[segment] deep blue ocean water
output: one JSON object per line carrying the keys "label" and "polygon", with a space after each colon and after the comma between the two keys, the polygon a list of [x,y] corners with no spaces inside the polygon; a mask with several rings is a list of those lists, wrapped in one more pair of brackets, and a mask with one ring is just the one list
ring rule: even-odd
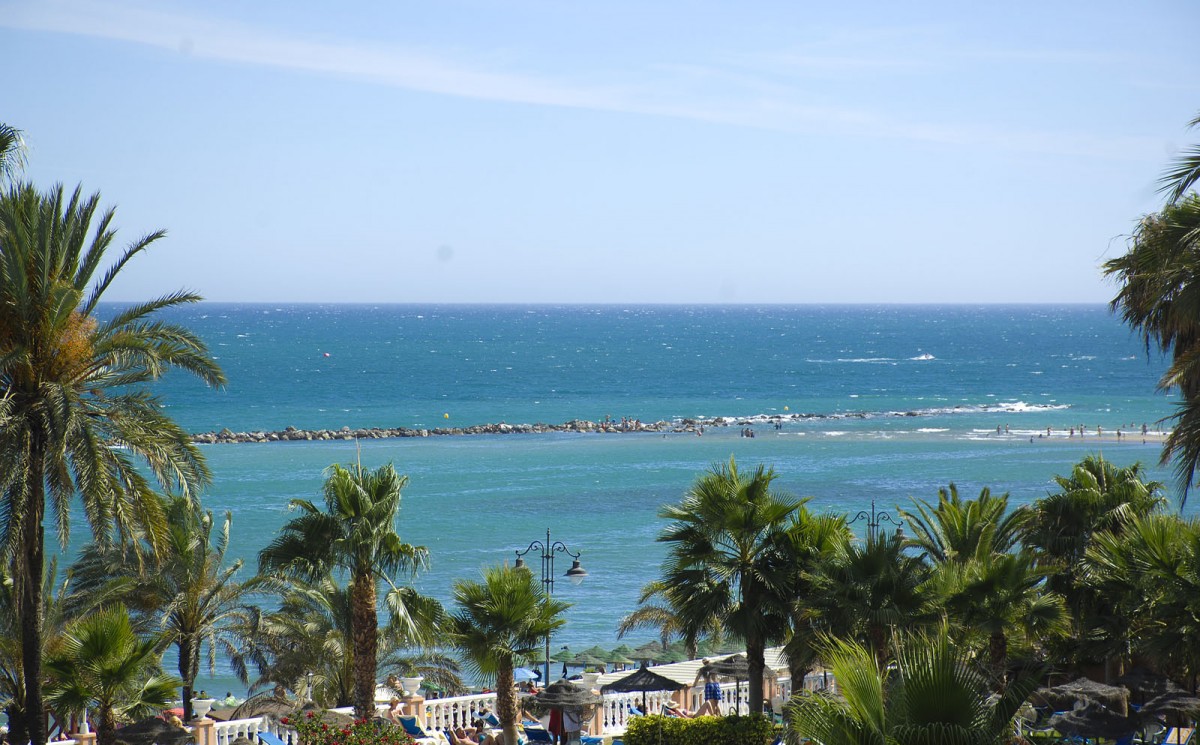
{"label": "deep blue ocean water", "polygon": [[[952,481],[970,495],[986,485],[1024,504],[1048,493],[1053,478],[1093,451],[1123,465],[1140,460],[1165,481],[1155,437],[1143,445],[1139,429],[1171,414],[1172,403],[1154,389],[1164,363],[1101,306],[684,307],[269,305],[201,304],[169,315],[201,334],[230,378],[226,390],[212,391],[181,374],[173,374],[158,387],[174,417],[192,431],[304,428],[464,426],[489,422],[528,423],[630,416],[646,421],[702,416],[761,417],[784,413],[821,415],[783,426],[756,425],[756,438],[739,438],[739,427],[711,428],[704,434],[585,434],[501,435],[362,442],[362,463],[371,467],[390,461],[410,477],[399,528],[405,540],[429,547],[433,566],[414,581],[420,589],[446,600],[455,577],[476,577],[481,566],[509,559],[548,529],[578,552],[590,576],[580,587],[558,583],[558,594],[574,603],[557,644],[614,644],[617,620],[634,607],[639,587],[656,576],[661,559],[659,506],[678,499],[705,467],[734,455],[744,467],[762,462],[777,468],[779,488],[809,498],[812,510],[858,511],[872,502],[891,511]],[[323,468],[358,457],[352,441],[203,446],[215,478],[203,501],[210,509],[234,512],[232,551],[253,566],[256,554],[287,518],[288,499],[320,497]],[[1137,433],[1119,442],[1094,438],[1095,427]],[[223,673],[206,684],[210,691],[232,687]],[[1087,426],[1088,438],[1067,437],[1069,426]]]}

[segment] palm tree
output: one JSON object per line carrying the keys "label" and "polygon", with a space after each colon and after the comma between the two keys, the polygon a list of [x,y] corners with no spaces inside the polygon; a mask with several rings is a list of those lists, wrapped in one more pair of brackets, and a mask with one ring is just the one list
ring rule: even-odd
{"label": "palm tree", "polygon": [[[1128,253],[1104,264],[1105,274],[1117,280],[1121,287],[1109,307],[1121,315],[1123,321],[1142,336],[1148,352],[1153,347],[1172,355],[1172,364],[1159,380],[1158,387],[1165,391],[1178,389],[1181,397],[1174,415],[1175,426],[1164,443],[1161,463],[1166,464],[1174,458],[1176,475],[1184,500],[1194,480],[1200,461],[1200,195],[1192,194],[1166,205],[1161,212],[1143,217],[1131,236]],[[1195,176],[1188,176],[1179,183],[1186,189],[1193,181]]]}
{"label": "palm tree", "polygon": [[776,473],[759,464],[749,476],[741,474],[732,456],[728,464],[716,464],[693,484],[680,504],[663,506],[658,516],[671,521],[657,539],[670,545],[663,567],[662,581],[668,586],[672,605],[684,611],[692,619],[688,623],[696,628],[713,619],[745,642],[749,671],[748,702],[751,712],[762,712],[766,644],[784,638],[794,588],[792,567],[789,556],[794,518],[805,502],[771,491]]}
{"label": "palm tree", "polygon": [[[1161,191],[1167,193],[1168,203],[1177,203],[1200,179],[1200,145],[1193,145],[1181,153],[1160,180],[1162,184]],[[1198,116],[1188,123],[1188,127],[1200,127],[1200,116]]]}
{"label": "palm tree", "polygon": [[1056,476],[1054,480],[1060,490],[1034,502],[1023,531],[1022,543],[1038,553],[1039,561],[1055,566],[1059,571],[1050,579],[1051,587],[1066,597],[1074,612],[1078,612],[1077,571],[1093,535],[1102,532],[1121,533],[1126,525],[1138,517],[1150,514],[1162,508],[1166,503],[1160,482],[1143,480],[1144,471],[1140,464],[1119,468],[1099,456],[1088,456],[1073,468],[1070,477]]}
{"label": "palm tree", "polygon": [[1001,745],[1012,740],[1015,716],[1037,684],[1034,676],[1016,678],[996,696],[992,694],[987,674],[973,665],[968,651],[954,644],[945,628],[933,636],[909,635],[898,644],[895,666],[878,667],[870,649],[849,640],[829,640],[824,654],[838,682],[838,697],[822,693],[802,693],[789,704],[788,742],[794,745],[813,741],[831,745],[932,745]]}
{"label": "palm tree", "polygon": [[[98,302],[126,264],[164,235],[159,231],[137,240],[97,278],[115,237],[110,209],[92,230],[99,195],[84,199],[79,189],[67,197],[61,187],[41,195],[30,186],[14,186],[0,196],[0,423],[0,553],[12,558],[21,626],[22,664],[27,712],[41,712],[42,593],[45,558],[43,521],[48,500],[61,544],[68,540],[72,498],[78,493],[95,541],[104,545],[116,537],[143,536],[154,551],[163,545],[166,518],[146,471],[164,488],[189,497],[210,480],[204,460],[184,430],[165,414],[158,398],[141,388],[171,368],[180,367],[216,387],[225,379],[200,340],[184,328],[153,319],[157,311],[198,301],[198,295],[180,292],[129,307],[103,319],[95,317]],[[31,743],[44,745],[47,736],[40,715],[29,717]],[[147,471],[136,467],[141,458]]]}
{"label": "palm tree", "polygon": [[136,608],[157,621],[178,652],[178,671],[183,683],[182,697],[185,721],[191,721],[194,684],[199,673],[202,651],[207,648],[209,669],[214,671],[218,648],[234,663],[234,670],[245,684],[248,680],[242,650],[253,645],[237,631],[246,626],[253,611],[248,605],[254,594],[270,588],[269,579],[259,576],[240,582],[235,580],[244,563],[239,558],[226,565],[232,515],[228,511],[216,533],[212,511],[203,511],[196,501],[176,496],[165,503],[169,529],[159,563],[149,567],[136,560],[137,550],[128,546],[88,546],[72,569],[84,589],[103,587],[118,577],[129,584],[123,599],[127,607]]}
{"label": "palm tree", "polygon": [[21,130],[4,123],[0,122],[0,181],[13,179],[23,168],[25,161],[25,146]]}
{"label": "palm tree", "polygon": [[518,711],[513,672],[518,660],[535,654],[546,637],[565,624],[562,614],[571,606],[546,594],[538,581],[528,569],[505,566],[485,568],[480,582],[459,579],[454,583],[453,594],[457,609],[451,621],[451,639],[462,652],[469,667],[482,678],[496,681],[497,709],[506,743],[518,743],[516,726]]}
{"label": "palm tree", "polygon": [[1063,598],[1045,588],[1046,570],[1038,567],[1033,552],[1025,550],[1017,553],[986,554],[975,557],[964,563],[947,563],[939,566],[933,581],[938,590],[948,618],[963,629],[984,634],[988,641],[988,660],[997,682],[1002,683],[1007,672],[1010,635],[1015,633],[1032,642],[1065,635],[1070,629],[1070,619]]}
{"label": "palm tree", "polygon": [[792,601],[789,611],[789,626],[784,649],[788,662],[791,679],[797,687],[814,666],[819,652],[817,642],[822,629],[819,613],[813,611],[821,606],[816,597],[818,590],[812,579],[818,568],[832,559],[838,549],[851,539],[851,535],[844,516],[835,514],[815,515],[804,507],[796,513],[793,527],[790,533],[789,560],[792,565]]}
{"label": "palm tree", "polygon": [[[0,709],[8,716],[10,742],[27,742],[24,689],[21,660],[20,619],[17,613],[15,584],[7,566],[0,564]],[[61,648],[68,625],[73,621],[118,598],[118,591],[124,589],[123,585],[114,583],[97,591],[82,591],[69,573],[59,581],[56,558],[51,558],[45,573],[43,592],[43,655],[57,653]]]}
{"label": "palm tree", "polygon": [[880,665],[890,657],[890,639],[898,628],[918,628],[935,620],[930,589],[926,583],[931,570],[920,559],[905,552],[906,544],[902,536],[881,532],[863,543],[850,539],[842,540],[827,558],[816,566],[806,577],[811,588],[807,609],[816,628],[831,636],[857,639],[873,650]]}
{"label": "palm tree", "polygon": [[[329,575],[310,582],[297,579],[287,579],[282,589],[280,609],[263,616],[241,630],[241,636],[254,640],[263,661],[254,689],[280,684],[295,691],[310,672],[313,676],[307,696],[326,707],[350,706],[354,702],[355,658],[351,588],[339,586]],[[414,622],[429,636],[443,624],[443,608],[436,600],[420,596],[408,588],[400,588],[407,595],[405,608],[411,614],[409,619],[390,617],[388,623],[378,631],[377,651],[380,666],[393,669],[404,662],[403,654],[410,639],[402,632],[408,622]],[[461,685],[461,681],[443,671],[431,677],[450,686]],[[419,655],[416,659],[431,663],[430,669],[439,667],[438,657],[432,652],[427,659]],[[451,674],[458,669],[452,664],[448,668]]]}
{"label": "palm tree", "polygon": [[390,576],[400,571],[413,575],[427,563],[427,549],[402,542],[396,531],[402,489],[408,482],[390,463],[370,472],[359,464],[347,467],[331,465],[324,487],[325,509],[323,513],[309,500],[293,500],[289,506],[303,513],[286,524],[276,539],[259,553],[260,572],[278,571],[288,575],[314,581],[339,570],[349,576],[354,669],[354,708],[358,718],[370,718],[374,713],[374,697],[378,659],[378,624],[377,583],[382,580],[390,586],[384,601],[410,641],[417,643],[429,641],[409,610],[409,602],[420,596],[396,586]]}
{"label": "palm tree", "polygon": [[1133,520],[1121,535],[1106,533],[1097,536],[1087,551],[1085,582],[1095,584],[1108,600],[1117,604],[1115,610],[1125,612],[1133,629],[1129,635],[1135,653],[1145,654],[1157,660],[1162,669],[1174,671],[1194,682],[1200,670],[1200,521],[1159,513]]}
{"label": "palm tree", "polygon": [[154,715],[172,700],[180,680],[159,674],[159,645],[156,639],[141,637],[135,632],[126,609],[118,606],[96,612],[77,621],[69,628],[61,652],[49,657],[46,667],[51,679],[48,701],[58,710],[82,716],[94,708],[98,718],[97,745],[116,745],[116,723],[120,720]]}
{"label": "palm tree", "polygon": [[[724,635],[718,618],[714,616],[697,619],[690,617],[684,609],[676,607],[672,604],[677,595],[671,592],[671,587],[661,580],[652,580],[644,585],[638,600],[639,607],[621,619],[618,628],[618,639],[633,631],[646,628],[658,629],[661,645],[666,649],[675,638],[682,640],[687,659],[696,659],[701,640],[712,640],[719,645]],[[701,621],[703,626],[693,626],[692,621]]]}
{"label": "palm tree", "polygon": [[932,563],[965,562],[972,558],[1007,552],[1018,543],[1022,526],[1028,514],[1024,509],[1008,512],[1008,493],[995,497],[986,486],[982,489],[978,498],[973,500],[964,500],[959,496],[956,484],[951,483],[948,488],[938,489],[938,502],[936,507],[927,501],[913,498],[916,512],[899,510],[899,514],[915,535],[909,539],[909,545],[921,550]]}

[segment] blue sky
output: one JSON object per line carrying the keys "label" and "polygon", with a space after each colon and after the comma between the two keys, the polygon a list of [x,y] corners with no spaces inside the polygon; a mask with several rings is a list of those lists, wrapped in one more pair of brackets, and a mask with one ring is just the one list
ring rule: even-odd
{"label": "blue sky", "polygon": [[10,72],[0,96],[0,119],[26,131],[29,148],[26,176],[40,185],[82,183],[115,206],[123,238],[166,227],[169,238],[127,270],[109,297],[134,300],[186,286],[213,300],[421,302],[1105,302],[1115,290],[1100,277],[1099,263],[1121,252],[1136,217],[1159,206],[1155,181],[1174,151],[1200,137],[1184,125],[1200,111],[1199,3],[1191,2],[934,3],[515,1],[363,2],[126,2],[122,0],[0,1],[0,63]]}

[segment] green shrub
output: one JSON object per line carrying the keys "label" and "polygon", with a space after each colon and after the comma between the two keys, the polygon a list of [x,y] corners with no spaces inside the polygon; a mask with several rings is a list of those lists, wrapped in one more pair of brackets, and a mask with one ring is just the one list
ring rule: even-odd
{"label": "green shrub", "polygon": [[621,738],[626,745],[769,745],[775,741],[777,735],[776,728],[766,716],[734,716],[722,717],[708,716],[691,719],[650,715],[631,718],[625,735]]}

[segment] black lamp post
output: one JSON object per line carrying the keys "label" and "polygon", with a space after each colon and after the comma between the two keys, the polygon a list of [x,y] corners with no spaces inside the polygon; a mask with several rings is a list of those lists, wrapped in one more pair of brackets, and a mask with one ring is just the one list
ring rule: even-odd
{"label": "black lamp post", "polygon": [[[552,596],[555,582],[554,569],[554,559],[557,552],[564,552],[573,559],[572,567],[564,574],[573,584],[579,584],[588,576],[580,561],[580,553],[571,551],[562,541],[551,541],[551,531],[547,528],[545,541],[535,540],[524,550],[516,550],[515,568],[523,568],[527,566],[523,557],[535,549],[540,549],[541,567],[541,580],[547,597]],[[551,636],[547,633],[545,644],[544,677],[542,685],[548,685],[550,676],[549,669]]]}
{"label": "black lamp post", "polygon": [[876,500],[872,499],[869,512],[861,509],[852,520],[847,521],[847,525],[851,525],[862,519],[867,519],[868,535],[868,542],[874,542],[877,531],[883,522],[887,522],[897,526],[896,532],[897,538],[903,538],[903,529],[901,525],[902,520],[898,520],[886,511],[876,511]]}

